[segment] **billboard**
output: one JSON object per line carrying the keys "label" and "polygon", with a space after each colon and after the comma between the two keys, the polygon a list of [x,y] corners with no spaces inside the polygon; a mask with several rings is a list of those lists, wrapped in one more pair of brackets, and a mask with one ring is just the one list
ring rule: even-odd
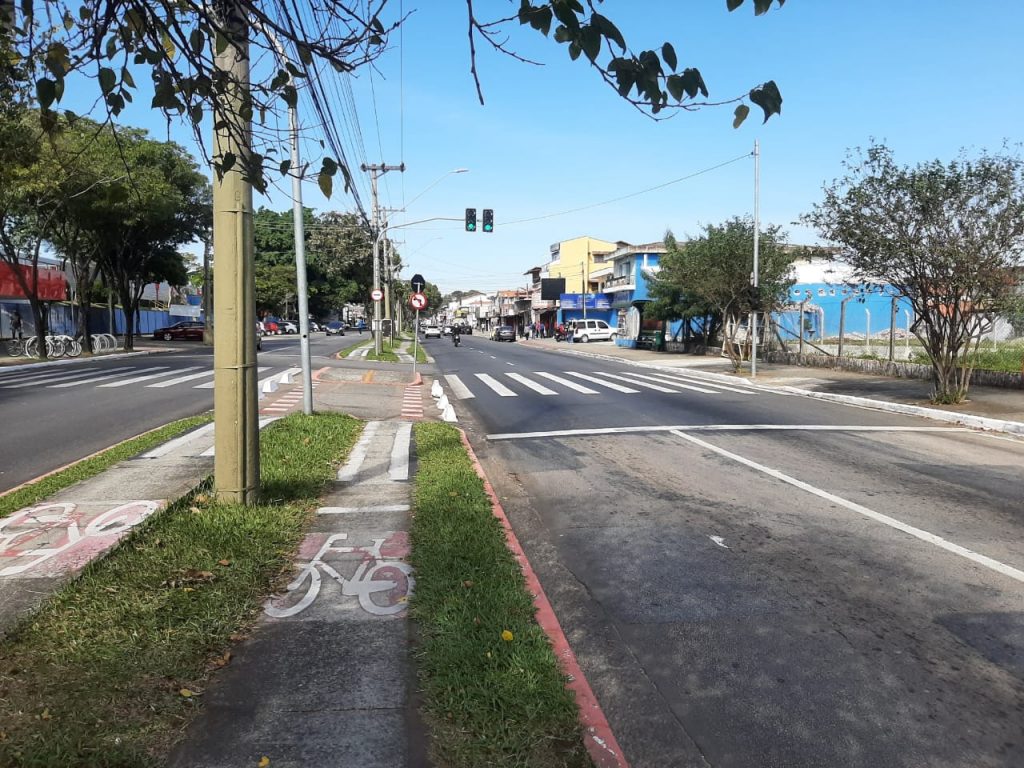
{"label": "billboard", "polygon": [[541,280],[541,299],[545,301],[551,301],[558,300],[565,290],[565,278],[545,278]]}
{"label": "billboard", "polygon": [[559,296],[561,309],[566,310],[587,308],[585,309],[606,310],[611,309],[611,298],[608,294],[602,293],[595,294],[586,294],[585,299],[579,294],[562,294]]}

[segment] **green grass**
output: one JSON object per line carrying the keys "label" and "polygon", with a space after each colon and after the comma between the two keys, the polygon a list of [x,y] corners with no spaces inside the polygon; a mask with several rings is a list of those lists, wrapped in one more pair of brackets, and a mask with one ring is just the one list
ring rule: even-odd
{"label": "green grass", "polygon": [[0,517],[6,516],[20,509],[33,505],[71,485],[99,474],[115,464],[149,450],[175,437],[212,420],[212,412],[179,420],[121,443],[98,454],[75,463],[68,467],[0,497]]}
{"label": "green grass", "polygon": [[[410,610],[418,628],[417,665],[435,764],[454,768],[484,766],[590,766],[582,741],[577,709],[547,638],[535,621],[533,603],[516,560],[506,546],[504,533],[461,442],[459,432],[449,425],[422,423],[414,429],[419,470],[416,477],[411,560],[416,572],[416,587]],[[505,629],[513,633],[510,642],[502,638]]]}
{"label": "green grass", "polygon": [[195,712],[212,670],[229,662],[229,647],[254,620],[264,598],[286,571],[321,491],[359,434],[359,422],[342,414],[288,417],[263,430],[261,444],[263,504],[248,507],[217,503],[202,488],[140,524],[108,557],[94,562],[0,644],[0,764],[35,767],[158,766]]}
{"label": "green grass", "polygon": [[[977,352],[967,356],[967,360],[971,361],[976,370],[1001,371],[1011,373],[1020,373],[1024,368],[1024,344],[1004,342],[994,348],[990,342],[981,346]],[[915,354],[913,361],[926,365],[930,365],[930,358],[926,352],[921,351]]]}

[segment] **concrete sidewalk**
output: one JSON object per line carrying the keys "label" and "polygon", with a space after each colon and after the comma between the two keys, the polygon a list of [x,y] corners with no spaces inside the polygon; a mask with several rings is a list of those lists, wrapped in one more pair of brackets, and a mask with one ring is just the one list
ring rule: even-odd
{"label": "concrete sidewalk", "polygon": [[734,378],[738,376],[759,386],[799,395],[841,402],[1017,434],[1024,434],[1024,391],[971,385],[968,402],[957,405],[935,405],[930,402],[930,382],[923,380],[886,377],[829,369],[758,362],[756,379],[750,378],[748,365],[738,374],[734,374],[730,360],[721,357],[666,353],[618,347],[612,343],[569,344],[548,339],[535,339],[519,343],[555,352],[595,357],[645,366],[689,371],[697,375]]}

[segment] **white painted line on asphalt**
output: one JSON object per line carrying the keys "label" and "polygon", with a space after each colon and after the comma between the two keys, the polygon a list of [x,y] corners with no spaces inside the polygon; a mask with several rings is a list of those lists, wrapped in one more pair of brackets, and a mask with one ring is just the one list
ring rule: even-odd
{"label": "white painted line on asphalt", "polygon": [[475,396],[461,380],[457,375],[451,374],[446,374],[445,378],[457,398],[461,400],[474,398]]}
{"label": "white painted line on asphalt", "polygon": [[747,395],[754,395],[759,391],[753,389],[708,382],[698,378],[682,376],[675,376],[667,374],[651,374],[643,376],[652,380],[675,384],[681,381],[691,384],[718,390],[727,391]]}
{"label": "white painted line on asphalt", "polygon": [[179,447],[213,432],[214,425],[212,422],[171,440],[153,449],[142,455],[141,458],[158,458],[167,454],[175,450]]}
{"label": "white painted line on asphalt", "polygon": [[[641,379],[706,394],[719,394],[718,390],[693,385],[682,382],[678,380],[671,381],[667,381],[663,378],[657,378],[650,375],[627,372],[623,372],[622,376],[628,377],[630,379]],[[642,383],[638,382],[639,386],[644,386]]]}
{"label": "white painted line on asphalt", "polygon": [[491,354],[491,359],[496,359],[496,356],[492,355]]}
{"label": "white painted line on asphalt", "polygon": [[514,367],[515,365],[514,363],[506,361],[506,365],[508,365]]}
{"label": "white painted line on asphalt", "polygon": [[672,434],[710,451],[739,463],[840,506],[967,559],[1001,574],[1024,583],[1024,571],[949,541],[941,537],[823,490],[771,468],[711,444],[680,430],[674,430]]}
{"label": "white painted line on asphalt", "polygon": [[[215,385],[215,380],[197,385],[192,388],[203,389],[213,389]],[[277,374],[273,375],[258,381],[258,386],[262,386],[263,383],[269,379],[274,378]],[[257,373],[260,373],[270,369],[270,366],[257,367]]]}
{"label": "white painted line on asphalt", "polygon": [[[152,379],[162,379],[166,376],[174,376],[177,372],[194,371],[200,366],[189,366],[186,368],[180,368],[176,371],[163,371],[158,374],[146,374],[143,376],[134,376],[129,379],[123,379],[120,381],[113,381],[109,384],[99,384],[100,388],[107,387],[125,387],[131,384],[137,384],[141,381],[149,381]],[[158,369],[153,368],[145,370],[150,371],[155,371]],[[159,366],[159,368],[164,368],[164,366]]]}
{"label": "white painted line on asphalt", "polygon": [[566,379],[557,375],[545,372],[532,372],[537,376],[543,377],[560,384],[570,389],[583,394],[590,394],[595,395],[600,393],[596,390],[594,390]]}
{"label": "white painted line on asphalt", "polygon": [[[281,416],[260,417],[258,424],[259,429],[261,430],[268,425],[281,418]],[[198,455],[205,457],[213,457],[215,454],[215,444]]]}
{"label": "white painted line on asphalt", "polygon": [[90,378],[82,379],[72,382],[57,384],[49,384],[47,388],[67,388],[95,382],[99,381],[103,381],[119,377],[131,373],[133,369],[123,370],[113,373],[100,376],[94,376]]}
{"label": "white painted line on asphalt", "polygon": [[504,440],[558,437],[582,437],[613,434],[638,434],[648,432],[670,432],[674,430],[684,430],[690,432],[771,431],[878,432],[971,433],[975,431],[964,427],[877,426],[849,425],[782,425],[760,424],[726,424],[722,425],[686,425],[592,428],[514,433],[493,433],[486,436],[488,440]]}
{"label": "white painted line on asphalt", "polygon": [[603,372],[597,372],[602,376],[618,380],[627,382],[636,386],[664,393],[675,393],[675,390],[656,384],[648,383],[634,380],[625,376],[601,371]]}
{"label": "white painted line on asphalt", "polygon": [[[53,386],[50,382],[65,382],[74,379],[81,379],[84,377],[97,377],[98,371],[94,369],[89,371],[72,374],[59,374],[58,372],[52,371],[43,377],[35,377],[31,380],[27,380],[17,384],[6,384],[2,386],[6,389],[12,389],[48,385]],[[119,373],[109,375],[120,375],[133,371],[135,367],[127,367],[129,368],[119,369]]]}
{"label": "white painted line on asphalt", "polygon": [[506,373],[505,375],[541,395],[557,395],[557,392],[533,381],[518,373]]}
{"label": "white painted line on asphalt", "polygon": [[506,387],[491,376],[487,374],[478,373],[474,375],[483,383],[500,396],[505,397],[513,397],[518,396],[512,390]]}
{"label": "white painted line on asphalt", "polygon": [[709,536],[710,540],[720,547],[727,549],[731,549],[726,545],[723,537],[714,535]]}
{"label": "white painted line on asphalt", "polygon": [[[596,376],[575,372],[565,371],[566,374],[580,379],[588,381],[618,392],[630,394],[638,393],[639,390],[610,382]],[[654,386],[652,385],[646,385],[638,383],[637,386]],[[627,380],[617,377],[624,381]]]}
{"label": "white painted line on asphalt", "polygon": [[345,465],[338,471],[337,481],[348,482],[356,477],[366,457],[370,444],[380,427],[381,421],[371,421],[366,424],[362,435],[354,447]]}
{"label": "white painted line on asphalt", "polygon": [[393,445],[390,459],[389,476],[392,481],[407,481],[409,477],[409,466],[412,423],[401,423],[398,428]]}
{"label": "white painted line on asphalt", "polygon": [[169,380],[147,385],[147,388],[165,388],[189,381],[208,376],[212,376],[214,373],[213,369],[208,371],[203,371]]}
{"label": "white painted line on asphalt", "polygon": [[78,377],[93,375],[103,372],[101,369],[92,368],[78,373],[66,374],[62,374],[60,370],[37,370],[33,372],[13,375],[0,378],[0,385],[5,386],[13,384],[18,384],[31,381],[36,382],[43,379],[54,380],[68,379]]}
{"label": "white painted line on asphalt", "polygon": [[386,505],[355,507],[322,507],[316,510],[318,515],[337,514],[380,513],[389,513],[408,512],[410,509],[410,505],[400,504],[394,505]]}

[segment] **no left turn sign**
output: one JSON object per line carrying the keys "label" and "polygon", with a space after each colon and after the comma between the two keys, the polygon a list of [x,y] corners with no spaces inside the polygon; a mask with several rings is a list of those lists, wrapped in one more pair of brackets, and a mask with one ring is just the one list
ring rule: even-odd
{"label": "no left turn sign", "polygon": [[373,289],[371,293],[371,299],[374,301],[379,301],[383,299],[384,295],[383,291],[379,289]]}
{"label": "no left turn sign", "polygon": [[410,301],[411,307],[416,310],[424,310],[427,306],[427,298],[423,293],[418,292],[411,294]]}

